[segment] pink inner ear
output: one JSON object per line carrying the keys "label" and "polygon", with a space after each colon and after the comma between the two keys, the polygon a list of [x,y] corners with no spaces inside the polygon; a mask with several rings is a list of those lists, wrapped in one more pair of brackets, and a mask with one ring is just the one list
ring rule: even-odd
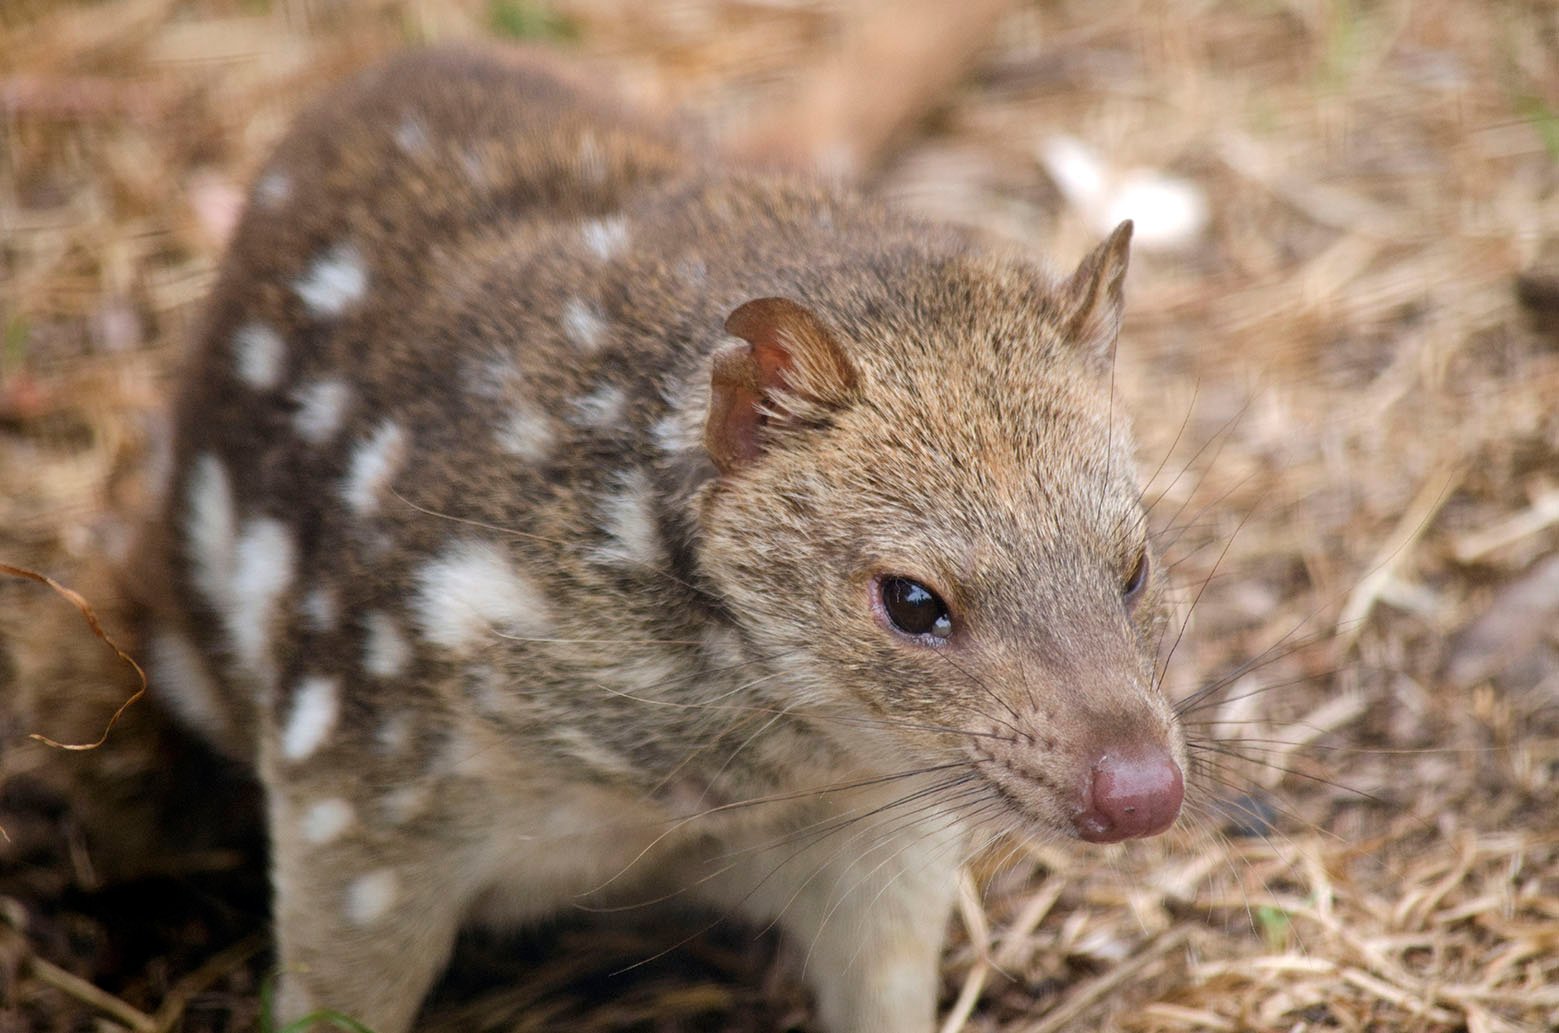
{"label": "pink inner ear", "polygon": [[763,447],[761,432],[767,418],[760,408],[774,405],[775,391],[790,392],[810,406],[845,406],[857,382],[856,373],[833,337],[811,312],[787,299],[770,297],[747,302],[731,313],[724,325],[728,333],[743,340],[721,350],[715,357],[709,418],[705,430],[705,445],[716,466],[725,474],[760,457]]}
{"label": "pink inner ear", "polygon": [[758,380],[761,387],[765,391],[788,386],[785,375],[792,365],[792,357],[790,352],[776,340],[775,335],[760,338],[752,343],[752,356],[758,370]]}
{"label": "pink inner ear", "polygon": [[765,298],[751,301],[739,307],[728,318],[725,324],[726,331],[747,341],[757,377],[757,386],[762,392],[786,386],[784,374],[793,364],[792,343],[782,328],[788,324],[802,326],[811,321],[811,315],[799,305],[784,298]]}
{"label": "pink inner ear", "polygon": [[762,401],[759,365],[749,344],[727,347],[715,356],[712,374],[710,409],[704,435],[705,447],[716,466],[722,473],[728,473],[758,458],[761,453],[759,434],[762,418],[758,408]]}
{"label": "pink inner ear", "polygon": [[761,453],[759,433],[764,418],[758,409],[763,399],[760,393],[745,388],[737,387],[732,389],[730,397],[730,407],[725,420],[725,431],[732,458],[740,463],[747,463],[757,459]]}

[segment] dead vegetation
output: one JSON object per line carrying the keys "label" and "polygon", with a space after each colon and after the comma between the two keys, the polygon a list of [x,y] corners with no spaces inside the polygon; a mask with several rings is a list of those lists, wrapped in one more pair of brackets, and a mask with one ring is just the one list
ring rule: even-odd
{"label": "dead vegetation", "polygon": [[[1155,515],[1191,625],[1168,667],[1176,693],[1220,686],[1189,718],[1208,762],[1194,819],[1174,841],[1107,850],[1024,844],[972,872],[945,968],[945,1030],[1393,1030],[1507,1033],[1559,1029],[1559,327],[1559,10],[1549,4],[1463,0],[1027,3],[1003,17],[968,77],[877,166],[876,189],[1070,262],[1092,241],[1122,195],[1167,219],[1163,243],[1135,257],[1118,383],[1138,422]],[[803,0],[684,0],[678,3],[383,0],[9,0],[0,24],[0,560],[65,580],[121,547],[156,413],[249,175],[302,100],[345,71],[410,41],[499,34],[564,45],[650,103],[686,105],[727,136],[798,95],[813,63],[850,40],[851,6]],[[252,859],[201,854],[127,887],[102,886],[72,807],[33,778],[52,756],[0,705],[0,1031],[253,1029],[269,964]],[[513,943],[472,940],[433,1010],[440,1029],[805,1029],[789,951],[737,929],[704,936],[653,964],[614,974],[703,926],[691,916],[685,929],[566,925]],[[27,636],[45,591],[0,580],[0,622],[13,643]],[[0,704],[17,692],[0,661]]]}

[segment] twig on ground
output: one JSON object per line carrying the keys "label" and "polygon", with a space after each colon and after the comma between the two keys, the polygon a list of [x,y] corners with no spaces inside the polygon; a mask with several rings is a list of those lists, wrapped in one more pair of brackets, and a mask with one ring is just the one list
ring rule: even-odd
{"label": "twig on ground", "polygon": [[139,680],[139,688],[123,702],[111,717],[98,740],[91,743],[74,744],[62,743],[38,733],[30,733],[28,737],[61,750],[79,751],[92,750],[103,745],[113,728],[128,709],[145,695],[148,686],[146,674],[137,662],[105,633],[96,614],[84,598],[77,592],[36,571],[0,563],[0,573],[42,584],[59,594],[78,609],[95,635],[117,654],[119,658],[133,668]]}

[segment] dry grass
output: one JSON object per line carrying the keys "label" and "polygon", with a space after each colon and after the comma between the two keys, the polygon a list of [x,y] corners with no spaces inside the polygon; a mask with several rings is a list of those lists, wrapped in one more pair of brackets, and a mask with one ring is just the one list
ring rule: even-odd
{"label": "dry grass", "polygon": [[[1209,201],[1209,225],[1191,245],[1137,255],[1118,378],[1139,424],[1150,491],[1191,624],[1169,667],[1176,692],[1223,684],[1195,734],[1213,748],[1199,819],[1174,841],[1102,851],[1026,845],[972,873],[944,972],[947,1029],[1032,1033],[1060,1029],[1534,1031],[1559,1028],[1559,295],[1559,11],[1550,4],[1445,0],[1073,3],[1027,5],[1005,20],[970,80],[882,168],[876,186],[910,203],[1072,260],[1097,233],[1049,177],[1039,154],[1056,132],[1077,136],[1116,167],[1166,170],[1195,184]],[[386,0],[104,0],[92,4],[7,0],[0,32],[0,559],[62,578],[120,544],[136,466],[243,184],[300,101],[343,72],[411,40],[520,30],[558,37],[650,103],[686,103],[725,131],[790,93],[807,59],[840,39],[842,12],[816,0],[560,0],[546,18],[533,4]],[[266,964],[252,889],[227,899],[182,876],[123,891],[97,889],[67,811],[11,777],[1,798],[0,1029],[248,1029]],[[464,980],[447,986],[435,1010],[447,1029],[805,1029],[787,950],[738,932],[702,937],[666,961],[618,978],[608,974],[670,942],[664,930],[564,927],[516,945],[467,944]],[[1265,834],[1243,835],[1216,812],[1242,793],[1275,817]],[[39,763],[0,712],[0,777]],[[0,609],[32,600],[33,586],[0,582]]]}

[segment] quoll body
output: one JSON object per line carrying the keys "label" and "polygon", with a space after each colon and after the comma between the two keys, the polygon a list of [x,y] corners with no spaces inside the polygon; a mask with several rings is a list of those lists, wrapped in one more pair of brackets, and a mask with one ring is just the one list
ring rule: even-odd
{"label": "quoll body", "polygon": [[147,628],[152,686],[185,723],[255,770],[266,795],[284,1019],[328,1006],[386,1033],[408,1029],[464,924],[537,920],[582,902],[628,906],[669,896],[781,927],[804,949],[821,1030],[913,1033],[933,1028],[940,946],[961,861],[997,833],[1112,841],[1162,831],[1181,806],[1184,739],[1152,676],[1160,614],[1126,425],[1109,392],[1129,225],[1062,279],[1031,260],[818,184],[721,164],[702,149],[537,65],[474,51],[434,50],[398,59],[342,87],[299,121],[260,174],[214,290],[176,409],[172,476],[142,557],[164,588]]}

